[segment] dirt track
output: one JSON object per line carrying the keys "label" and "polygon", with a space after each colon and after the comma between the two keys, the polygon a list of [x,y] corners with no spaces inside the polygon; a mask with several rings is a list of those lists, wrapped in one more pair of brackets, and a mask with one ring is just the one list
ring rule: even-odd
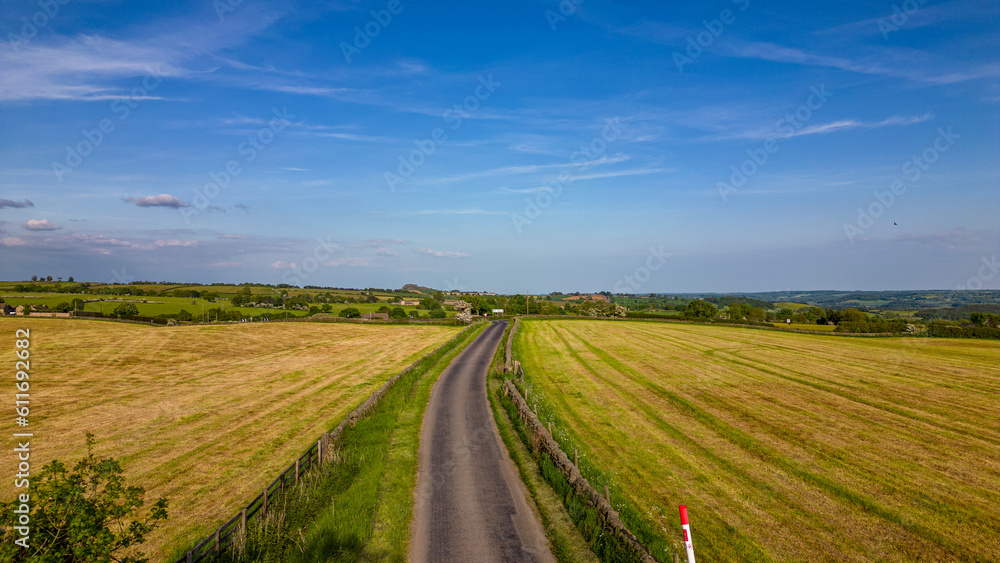
{"label": "dirt track", "polygon": [[452,362],[435,384],[421,430],[415,512],[410,558],[415,563],[554,562],[541,525],[526,502],[526,492],[517,470],[499,439],[486,394],[486,373],[502,336],[506,322],[498,322],[489,327]]}

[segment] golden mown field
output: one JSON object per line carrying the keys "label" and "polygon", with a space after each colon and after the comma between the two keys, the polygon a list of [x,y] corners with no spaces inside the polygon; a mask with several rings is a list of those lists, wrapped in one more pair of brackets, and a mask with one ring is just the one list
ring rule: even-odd
{"label": "golden mown field", "polygon": [[[31,388],[31,458],[33,474],[54,458],[73,463],[85,454],[84,432],[97,435],[96,453],[102,457],[112,456],[123,463],[129,483],[146,487],[147,505],[162,495],[170,499],[169,521],[152,535],[143,549],[155,562],[201,538],[245,505],[324,432],[329,430],[389,377],[458,333],[458,327],[365,325],[330,323],[264,323],[156,328],[114,322],[16,318],[0,320],[0,334],[4,334],[0,362],[13,371],[15,329],[30,328]],[[3,500],[14,498],[15,456],[0,456],[0,474],[11,476],[0,489]],[[13,427],[13,376],[2,391],[12,400],[7,427]]]}
{"label": "golden mown field", "polygon": [[706,561],[1000,561],[1000,342],[950,339],[838,337],[735,328],[659,323],[556,320],[522,322],[515,343],[515,356],[523,362],[532,397],[541,398],[541,419],[554,420],[555,434],[613,480],[612,498],[622,496],[683,554],[677,505],[689,506],[696,554]]}

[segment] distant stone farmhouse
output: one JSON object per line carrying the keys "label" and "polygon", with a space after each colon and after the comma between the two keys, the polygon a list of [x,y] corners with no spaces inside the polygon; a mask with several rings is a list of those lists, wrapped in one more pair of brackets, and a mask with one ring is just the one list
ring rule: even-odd
{"label": "distant stone farmhouse", "polygon": [[[49,317],[68,318],[72,316],[72,313],[68,312],[63,313],[59,312],[52,312],[50,308],[44,305],[36,305],[31,307],[33,309],[29,316],[38,317]],[[5,316],[12,314],[24,317],[25,305],[19,305],[13,308],[4,303],[0,308]]]}

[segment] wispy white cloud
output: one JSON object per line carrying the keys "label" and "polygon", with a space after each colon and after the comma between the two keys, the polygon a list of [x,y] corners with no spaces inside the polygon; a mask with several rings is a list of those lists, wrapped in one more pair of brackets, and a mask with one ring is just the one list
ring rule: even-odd
{"label": "wispy white cloud", "polygon": [[17,237],[4,237],[0,239],[0,246],[21,246],[25,245],[25,241],[21,238]]}
{"label": "wispy white cloud", "polygon": [[434,250],[427,248],[422,248],[417,251],[421,254],[437,257],[452,258],[463,258],[470,257],[470,255],[466,253],[455,251],[442,251]]}
{"label": "wispy white cloud", "polygon": [[[75,37],[53,36],[49,39],[36,39],[15,49],[0,49],[0,101],[49,100],[99,101],[134,96],[133,88],[141,86],[143,77],[170,78],[206,78],[225,63],[213,55],[228,48],[240,45],[282,17],[280,10],[272,7],[258,7],[244,6],[238,12],[227,16],[224,26],[212,17],[159,22],[142,30],[137,39],[117,39],[95,35],[80,35]],[[139,94],[137,99],[163,99],[152,93],[147,81],[145,94]]]}
{"label": "wispy white cloud", "polygon": [[629,176],[655,174],[670,172],[677,170],[672,168],[640,168],[633,169],[590,174],[573,176],[573,181],[582,180],[606,178]]}
{"label": "wispy white cloud", "polygon": [[807,126],[792,131],[782,132],[777,131],[774,126],[736,133],[721,134],[703,138],[702,141],[712,141],[742,139],[761,140],[786,138],[818,134],[824,134],[855,129],[875,129],[890,126],[906,126],[935,119],[933,114],[924,114],[917,116],[896,116],[878,121],[867,121],[855,119],[844,119],[826,123]]}
{"label": "wispy white cloud", "polygon": [[968,64],[940,59],[923,52],[910,49],[884,47],[876,49],[871,53],[855,58],[849,58],[820,54],[793,47],[789,47],[767,42],[745,42],[736,40],[725,42],[721,52],[733,57],[755,59],[773,62],[832,68],[862,74],[892,77],[933,84],[948,84],[993,77],[1000,73],[1000,63]]}
{"label": "wispy white cloud", "polygon": [[323,265],[334,267],[346,266],[349,267],[362,267],[370,265],[370,259],[361,257],[342,257],[326,261]]}
{"label": "wispy white cloud", "polygon": [[537,186],[539,187],[513,189],[505,187],[500,187],[498,191],[505,193],[526,194],[530,194],[544,192],[550,192],[554,191],[553,188],[546,186]]}
{"label": "wispy white cloud", "polygon": [[482,171],[447,177],[434,179],[435,182],[446,182],[463,181],[485,177],[527,174],[557,169],[588,167],[613,164],[630,160],[630,157],[623,155],[614,155],[588,161],[565,162],[539,165],[518,165],[495,168]]}
{"label": "wispy white cloud", "polygon": [[[117,247],[148,251],[170,247],[195,247],[199,245],[198,241],[194,240],[168,239],[144,240],[132,240],[115,237],[110,237],[101,234],[77,233],[60,240],[47,240],[42,242],[50,244],[57,244],[69,242],[80,246],[100,249],[110,247]],[[110,253],[105,250],[99,253],[106,254]]]}

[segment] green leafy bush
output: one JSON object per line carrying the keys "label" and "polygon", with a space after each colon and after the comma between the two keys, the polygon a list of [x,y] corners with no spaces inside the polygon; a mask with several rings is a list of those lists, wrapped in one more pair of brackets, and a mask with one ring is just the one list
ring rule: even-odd
{"label": "green leafy bush", "polygon": [[145,518],[139,519],[137,513],[144,504],[145,491],[142,487],[126,485],[121,464],[112,458],[98,459],[93,452],[94,436],[87,432],[86,439],[88,454],[70,470],[57,459],[46,465],[34,479],[29,490],[30,530],[26,548],[14,542],[23,536],[15,530],[21,514],[15,513],[22,504],[19,498],[10,503],[0,503],[0,522],[3,542],[0,546],[0,560],[21,563],[93,562],[145,563],[149,560],[134,547],[143,543],[147,535],[167,518],[167,500],[161,497],[153,504]]}

